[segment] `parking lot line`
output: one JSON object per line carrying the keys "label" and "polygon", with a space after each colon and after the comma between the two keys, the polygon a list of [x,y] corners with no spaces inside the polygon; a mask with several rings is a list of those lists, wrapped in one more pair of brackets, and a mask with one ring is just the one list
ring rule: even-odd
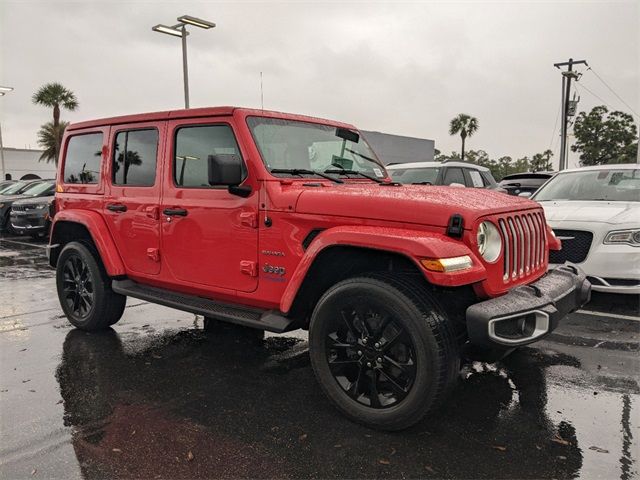
{"label": "parking lot line", "polygon": [[595,311],[581,309],[576,311],[576,313],[580,313],[589,315],[606,317],[609,318],[613,318],[626,320],[639,321],[640,323],[640,316],[634,316],[626,315],[611,313]]}

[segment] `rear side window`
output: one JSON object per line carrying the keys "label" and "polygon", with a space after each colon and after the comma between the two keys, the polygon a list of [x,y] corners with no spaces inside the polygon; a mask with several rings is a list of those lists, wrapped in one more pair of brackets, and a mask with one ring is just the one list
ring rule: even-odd
{"label": "rear side window", "polygon": [[155,181],[157,156],[158,133],[156,129],[121,131],[116,135],[112,168],[113,176],[113,184],[118,185],[141,186],[153,186]]}
{"label": "rear side window", "polygon": [[472,183],[472,186],[478,188],[482,188],[485,186],[482,175],[479,171],[471,169],[467,169],[467,173],[468,173]]}
{"label": "rear side window", "polygon": [[102,156],[103,136],[101,132],[72,136],[68,142],[63,175],[64,183],[87,184],[97,184],[100,176],[100,168]]}
{"label": "rear side window", "polygon": [[229,125],[208,125],[206,126],[195,126],[183,127],[178,130],[175,137],[174,182],[178,187],[186,187],[211,188],[208,182],[208,155],[225,154],[241,155],[232,130]]}
{"label": "rear side window", "polygon": [[466,184],[465,181],[462,169],[460,168],[455,168],[447,168],[445,172],[443,183],[445,185],[449,185],[453,183],[464,185]]}

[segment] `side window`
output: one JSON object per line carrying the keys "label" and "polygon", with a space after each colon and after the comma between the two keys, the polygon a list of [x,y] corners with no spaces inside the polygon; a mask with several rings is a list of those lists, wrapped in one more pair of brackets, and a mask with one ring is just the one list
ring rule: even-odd
{"label": "side window", "polygon": [[457,183],[462,185],[466,185],[462,169],[456,167],[452,167],[446,169],[443,182],[443,185],[449,185],[453,183]]}
{"label": "side window", "polygon": [[66,156],[64,163],[63,179],[65,183],[84,184],[97,184],[99,179],[102,154],[103,140],[103,134],[99,131],[98,133],[82,134],[70,137],[67,147]]}
{"label": "side window", "polygon": [[207,126],[191,126],[179,128],[175,137],[175,155],[173,168],[175,185],[181,187],[188,187],[211,188],[208,182],[208,156],[218,154],[226,154],[241,155],[232,130],[229,125],[209,125]]}
{"label": "side window", "polygon": [[466,170],[471,180],[471,186],[477,188],[484,188],[485,184],[481,174],[478,170],[468,169]]}
{"label": "side window", "polygon": [[149,186],[153,186],[156,175],[158,132],[155,128],[143,130],[121,131],[116,135],[112,168],[114,185]]}

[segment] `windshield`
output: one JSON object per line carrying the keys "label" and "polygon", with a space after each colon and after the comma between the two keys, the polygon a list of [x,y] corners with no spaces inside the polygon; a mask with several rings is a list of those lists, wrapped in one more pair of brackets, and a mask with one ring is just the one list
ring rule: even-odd
{"label": "windshield", "polygon": [[29,183],[27,182],[16,182],[4,190],[2,192],[3,195],[8,195],[17,194]]}
{"label": "windshield", "polygon": [[559,173],[537,192],[533,198],[537,201],[566,200],[625,201],[640,201],[640,169],[620,169],[613,168],[604,170],[588,170],[563,173]]}
{"label": "windshield", "polygon": [[394,169],[389,171],[393,180],[397,182],[406,184],[419,183],[426,183],[435,184],[440,168],[438,167],[433,167],[429,168],[420,168]]}
{"label": "windshield", "polygon": [[356,132],[349,132],[352,138],[343,138],[337,135],[341,129],[331,126],[297,121],[260,117],[249,117],[247,121],[264,163],[269,170],[311,170],[322,172],[329,170],[341,169],[364,173],[379,178],[385,178],[384,169],[376,158],[375,154],[361,137]]}
{"label": "windshield", "polygon": [[23,193],[23,195],[28,196],[36,196],[40,195],[44,193],[48,193],[49,190],[53,195],[54,191],[54,184],[50,182],[42,182],[44,183],[39,183],[27,189]]}

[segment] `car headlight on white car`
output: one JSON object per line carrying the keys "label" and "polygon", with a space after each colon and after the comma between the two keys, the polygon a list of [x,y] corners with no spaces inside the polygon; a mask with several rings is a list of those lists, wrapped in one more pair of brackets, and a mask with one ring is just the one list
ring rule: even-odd
{"label": "car headlight on white car", "polygon": [[627,244],[633,246],[640,246],[640,229],[631,229],[627,230],[623,230],[611,231],[607,233],[604,240],[604,244]]}
{"label": "car headlight on white car", "polygon": [[477,242],[478,250],[484,260],[490,263],[495,262],[500,255],[502,247],[502,240],[499,231],[495,225],[488,221],[484,221],[479,225],[477,233]]}

